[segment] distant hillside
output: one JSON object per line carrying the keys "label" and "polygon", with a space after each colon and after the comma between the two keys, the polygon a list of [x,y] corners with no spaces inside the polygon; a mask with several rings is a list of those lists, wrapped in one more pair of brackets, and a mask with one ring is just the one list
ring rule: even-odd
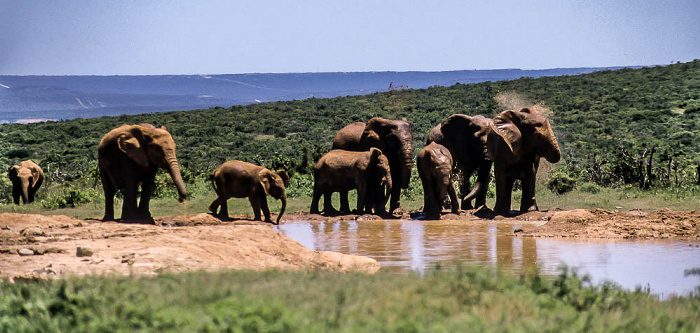
{"label": "distant hillside", "polygon": [[367,94],[386,90],[392,85],[413,88],[426,88],[432,86],[448,86],[458,83],[474,83],[488,81],[510,80],[525,77],[572,75],[592,72],[604,68],[572,68],[568,69],[529,70],[512,69],[433,72],[383,72],[259,74],[143,76],[0,76],[0,123],[46,119],[52,120],[148,113],[157,111],[188,110],[222,106],[240,105],[315,97],[320,98]]}
{"label": "distant hillside", "polygon": [[342,127],[354,121],[366,121],[375,115],[393,119],[406,117],[413,126],[415,154],[423,147],[428,130],[453,113],[482,114],[491,117],[501,110],[496,97],[512,94],[532,103],[538,103],[551,111],[550,119],[563,153],[561,162],[555,165],[555,170],[574,178],[579,183],[588,181],[603,185],[635,184],[646,175],[645,168],[653,150],[651,182],[658,185],[680,185],[694,183],[695,164],[700,158],[700,59],[692,62],[649,68],[600,71],[581,75],[533,78],[420,89],[402,89],[364,95],[330,98],[314,98],[208,109],[27,124],[0,124],[0,171],[25,158],[32,158],[54,175],[54,179],[77,180],[82,179],[95,180],[97,144],[102,136],[115,126],[145,122],[167,126],[178,145],[177,153],[187,182],[205,178],[220,163],[232,159],[251,161],[274,169],[283,168],[295,175],[309,175],[316,160],[330,149],[333,136]]}

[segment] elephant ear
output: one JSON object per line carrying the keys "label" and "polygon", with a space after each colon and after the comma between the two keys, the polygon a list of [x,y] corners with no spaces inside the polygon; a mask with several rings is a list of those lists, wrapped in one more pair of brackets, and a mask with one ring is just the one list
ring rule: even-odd
{"label": "elephant ear", "polygon": [[11,167],[10,167],[8,171],[8,176],[9,174],[10,179],[16,178],[18,174],[19,170],[19,166],[15,165]]}
{"label": "elephant ear", "polygon": [[43,177],[43,172],[38,168],[35,167],[31,169],[32,177],[33,178],[32,187],[35,187],[39,181],[40,180],[40,176]]}
{"label": "elephant ear", "polygon": [[289,186],[289,183],[290,177],[285,170],[277,170],[276,174],[282,179],[285,187]]}
{"label": "elephant ear", "polygon": [[384,133],[383,125],[384,119],[380,118],[373,118],[368,121],[362,134],[361,142],[362,141],[366,147],[381,147],[381,141],[385,134]]}
{"label": "elephant ear", "polygon": [[522,145],[522,140],[523,142],[522,134],[519,128],[521,124],[521,117],[514,111],[511,110],[507,111],[503,111],[493,119],[493,131],[503,139],[503,140],[508,146],[511,152],[515,155],[519,155]]}
{"label": "elephant ear", "polygon": [[131,131],[126,131],[120,134],[117,139],[119,149],[129,156],[129,158],[139,165],[146,168],[149,164],[148,158],[146,154],[145,149],[141,146],[141,142],[139,141],[138,137],[142,137],[142,133],[139,129],[134,127]]}
{"label": "elephant ear", "polygon": [[266,169],[264,169],[259,172],[258,176],[260,181],[260,183],[266,195],[270,195],[270,193],[269,193],[272,180],[270,179],[272,174],[272,172]]}

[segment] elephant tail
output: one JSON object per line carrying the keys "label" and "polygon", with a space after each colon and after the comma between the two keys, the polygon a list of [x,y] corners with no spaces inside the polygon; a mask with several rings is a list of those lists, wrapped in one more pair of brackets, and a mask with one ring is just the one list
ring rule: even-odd
{"label": "elephant tail", "polygon": [[218,190],[216,185],[215,178],[214,174],[210,174],[208,178],[209,181],[211,181],[212,185],[213,188],[216,193],[218,193]]}

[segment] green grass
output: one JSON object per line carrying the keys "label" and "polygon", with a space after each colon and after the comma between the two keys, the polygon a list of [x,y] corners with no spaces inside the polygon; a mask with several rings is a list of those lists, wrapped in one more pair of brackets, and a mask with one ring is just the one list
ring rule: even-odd
{"label": "green grass", "polygon": [[[537,188],[537,199],[540,210],[551,210],[558,209],[567,210],[580,208],[587,209],[599,208],[609,210],[619,209],[630,210],[634,209],[651,210],[665,209],[678,210],[700,210],[700,186],[691,185],[669,188],[656,188],[645,191],[630,186],[618,188],[592,187],[583,184],[572,191],[561,195],[555,194],[542,185]],[[168,189],[173,193],[166,193],[166,197],[154,198],[151,202],[151,211],[154,216],[163,216],[208,213],[208,207],[216,197],[208,182],[201,181],[194,184],[187,185],[190,196],[186,205],[177,202],[174,189]],[[81,219],[92,218],[101,218],[104,212],[103,196],[100,189],[89,189],[97,194],[90,202],[66,208],[50,209],[45,207],[44,200],[49,200],[50,195],[39,194],[35,203],[27,205],[0,204],[0,212],[12,212],[32,214],[65,215]],[[303,189],[290,189],[295,195],[288,198],[287,214],[298,212],[308,212],[311,201],[310,191]],[[422,189],[409,190],[409,196],[402,196],[402,208],[407,211],[416,211],[423,207]],[[252,209],[247,198],[233,198],[228,201],[230,215],[245,214],[252,216]],[[277,214],[281,206],[280,201],[268,198],[269,206],[272,214]],[[512,202],[512,209],[519,209],[520,191],[514,191]],[[490,189],[487,205],[492,208],[495,203],[494,190]],[[356,193],[351,191],[349,197],[351,209],[355,207]],[[121,200],[117,198],[115,209],[118,217],[121,210]],[[339,195],[334,193],[333,204],[335,208],[339,208]],[[324,205],[321,199],[320,208]],[[53,189],[48,192],[58,192]],[[420,184],[413,184],[415,188]]]}
{"label": "green grass", "polygon": [[231,272],[166,274],[155,277],[94,277],[34,282],[0,282],[0,332],[99,332],[103,331],[270,332],[510,332],[607,332],[614,331],[637,332],[697,332],[700,328],[700,297],[682,297],[661,301],[644,290],[626,291],[612,284],[594,285],[566,269],[557,277],[543,277],[536,273],[514,276],[475,267],[462,267],[447,271],[436,270],[423,277],[412,274],[396,274],[381,272],[375,275],[269,271],[265,272],[235,271]]}

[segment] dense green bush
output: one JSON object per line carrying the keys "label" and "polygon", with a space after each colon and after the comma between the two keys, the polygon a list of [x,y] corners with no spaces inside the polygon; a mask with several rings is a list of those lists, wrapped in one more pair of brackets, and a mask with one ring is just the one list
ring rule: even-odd
{"label": "dense green bush", "polygon": [[563,194],[570,191],[574,189],[576,180],[566,173],[561,171],[551,173],[547,182],[547,187],[553,192],[559,194]]}

